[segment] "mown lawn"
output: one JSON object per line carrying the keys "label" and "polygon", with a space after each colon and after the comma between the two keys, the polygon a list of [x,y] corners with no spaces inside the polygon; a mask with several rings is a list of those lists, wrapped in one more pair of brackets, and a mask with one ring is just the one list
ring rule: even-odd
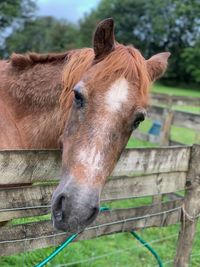
{"label": "mown lawn", "polygon": [[[184,96],[195,97],[200,98],[200,89],[198,90],[194,90],[187,88],[182,88],[170,87],[162,85],[158,83],[159,84],[155,84],[151,89],[151,92],[167,94],[171,95]],[[200,114],[200,106],[194,106],[178,105],[174,105],[172,108],[176,110],[184,111],[189,112]]]}
{"label": "mown lawn", "polygon": [[[65,266],[86,267],[152,267],[157,266],[156,262],[153,256],[143,247],[128,233],[122,233],[120,234],[112,235],[91,240],[83,241],[71,244],[46,266],[57,267]],[[150,243],[162,259],[164,266],[171,267],[173,266],[173,259],[175,254],[179,225],[174,225],[169,227],[144,229],[138,232],[146,241]],[[0,267],[20,266],[33,266],[38,263],[52,252],[54,248],[50,248],[46,249],[42,249],[27,253],[0,258]],[[150,204],[152,199],[148,197],[129,200],[117,201],[107,204],[111,208],[115,208],[132,207]],[[199,92],[188,89],[183,89],[171,88],[159,85],[156,85],[153,89],[153,91],[165,93],[173,93],[179,95],[188,95],[196,97],[200,97],[200,90]],[[191,267],[200,267],[200,222],[199,222],[196,236],[192,252]],[[183,142],[187,144],[194,138],[192,130],[185,131],[179,127],[173,127],[172,132],[173,140],[181,136]],[[155,145],[131,138],[129,141],[127,147],[138,147],[155,146]],[[151,120],[147,120],[139,127],[143,131],[148,131],[151,125]],[[24,247],[24,251],[26,251],[26,247]]]}
{"label": "mown lawn", "polygon": [[[173,125],[171,129],[170,135],[172,140],[180,142],[189,145],[193,144],[194,142],[198,142],[200,141],[196,141],[200,139],[199,134],[192,129],[184,128]],[[195,97],[199,97],[200,99],[200,88],[199,90],[195,90],[182,88],[177,88],[164,86],[159,84],[155,84],[151,89],[152,92],[154,92],[166,94],[188,96]],[[195,106],[175,105],[171,108],[177,110],[199,114],[200,114],[200,106]],[[140,126],[139,128],[141,132],[148,132],[152,125],[153,121],[149,118],[147,118]],[[146,142],[142,142],[142,141],[138,143],[131,140],[128,144],[130,148],[130,145],[143,146],[147,144],[147,146],[151,145],[153,145]],[[159,105],[162,106],[164,105]]]}
{"label": "mown lawn", "polygon": [[151,89],[152,92],[159,93],[175,95],[179,96],[183,96],[198,97],[200,98],[200,87],[198,91],[196,88],[196,90],[188,88],[181,88],[165,86],[158,83],[156,83]]}

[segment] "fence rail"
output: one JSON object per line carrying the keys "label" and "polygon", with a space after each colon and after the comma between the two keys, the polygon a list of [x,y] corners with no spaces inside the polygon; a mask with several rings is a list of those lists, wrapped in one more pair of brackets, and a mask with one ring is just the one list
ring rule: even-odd
{"label": "fence rail", "polygon": [[[196,114],[188,112],[171,109],[173,105],[185,105],[198,106],[200,109],[200,98],[185,97],[179,96],[174,96],[163,94],[157,94],[153,93],[151,96],[151,105],[149,109],[149,119],[155,121],[159,121],[161,124],[161,130],[159,135],[153,135],[149,133],[144,133],[138,130],[132,136],[142,140],[147,141],[154,143],[158,143],[162,145],[182,145],[183,143],[176,141],[171,139],[170,133],[172,125],[180,127],[192,129],[196,134],[194,143],[200,143],[200,114]],[[159,105],[163,104],[166,105],[165,107],[155,106],[159,104]]]}
{"label": "fence rail", "polygon": [[[184,260],[179,250],[184,246],[179,244],[176,259],[176,267],[183,267],[187,266],[192,246],[197,219],[196,217],[192,220],[186,216],[181,216],[186,212],[192,216],[196,216],[200,212],[200,202],[196,200],[200,197],[200,168],[198,164],[200,157],[200,146],[196,146],[178,147],[144,148],[146,149],[131,149],[125,150],[111,176],[108,180],[101,197],[102,202],[147,196],[156,196],[164,194],[176,192],[180,190],[186,190],[186,197],[133,208],[119,209],[103,212],[91,226],[85,230],[78,240],[93,238],[104,235],[148,227],[161,227],[177,223],[181,223],[182,227],[179,238],[179,242],[190,245],[189,249],[186,244],[184,249],[186,254]],[[17,218],[31,217],[49,214],[50,210],[51,195],[56,186],[57,179],[59,172],[61,157],[60,151],[55,150],[25,151],[8,151],[0,151],[0,170],[1,174],[0,181],[0,255],[7,255],[51,246],[61,243],[66,237],[66,233],[60,233],[54,229],[50,220],[42,220],[38,221],[38,216],[34,222],[24,223],[22,219],[17,225],[12,225],[12,221],[6,224],[5,222]],[[184,229],[183,225],[188,225]],[[186,185],[190,185],[189,189]]]}
{"label": "fence rail", "polygon": [[156,93],[152,93],[151,96],[151,102],[153,105],[164,104],[168,106],[174,105],[178,105],[195,106],[200,106],[200,97],[198,98],[199,97],[182,96],[178,96],[167,94]]}

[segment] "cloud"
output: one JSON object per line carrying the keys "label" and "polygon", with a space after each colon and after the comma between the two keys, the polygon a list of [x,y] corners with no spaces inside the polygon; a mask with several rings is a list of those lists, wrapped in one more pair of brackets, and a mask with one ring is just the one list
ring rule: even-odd
{"label": "cloud", "polygon": [[53,16],[57,18],[64,18],[70,21],[75,22],[83,16],[86,12],[88,13],[91,9],[92,8],[96,7],[100,0],[72,0],[37,0],[38,10],[37,14],[43,16]]}

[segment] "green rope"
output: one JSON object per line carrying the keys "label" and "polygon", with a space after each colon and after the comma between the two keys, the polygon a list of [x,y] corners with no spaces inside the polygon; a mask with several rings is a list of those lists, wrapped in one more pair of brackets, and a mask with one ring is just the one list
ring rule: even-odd
{"label": "green rope", "polygon": [[[42,267],[48,263],[50,261],[66,247],[79,235],[77,234],[73,234],[68,238],[59,246],[45,259],[41,262],[38,264],[34,266],[36,267]],[[145,241],[139,236],[137,235],[135,231],[131,231],[131,234],[141,243],[153,254],[156,259],[158,263],[159,267],[163,267],[163,266],[162,262],[160,258],[153,248]],[[100,210],[100,212],[106,211],[110,209],[106,207],[101,207]]]}
{"label": "green rope", "polygon": [[153,254],[158,263],[159,267],[163,267],[163,265],[161,259],[154,249],[145,241],[134,231],[131,231],[131,234],[142,244]]}

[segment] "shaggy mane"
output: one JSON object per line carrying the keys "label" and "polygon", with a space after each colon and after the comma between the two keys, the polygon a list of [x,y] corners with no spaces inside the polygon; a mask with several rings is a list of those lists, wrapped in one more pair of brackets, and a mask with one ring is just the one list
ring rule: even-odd
{"label": "shaggy mane", "polygon": [[[96,64],[100,64],[101,71],[97,71],[89,82],[90,84],[95,83],[96,86],[101,87],[103,83],[107,83],[115,78],[119,78],[121,76],[125,77],[129,82],[133,83],[139,87],[139,91],[142,99],[146,102],[147,100],[147,91],[150,84],[150,78],[147,69],[146,62],[140,52],[135,48],[131,46],[126,46],[117,44],[113,52],[112,52],[101,61],[96,63]],[[81,80],[83,74],[90,68],[92,64],[95,64],[94,57],[93,49],[86,48],[86,49],[77,50],[69,59],[66,64],[63,70],[63,89],[60,98],[60,102],[61,108],[67,112],[71,103],[73,95],[72,92],[73,87]]]}
{"label": "shaggy mane", "polygon": [[26,68],[26,67],[30,67],[34,65],[39,63],[42,64],[49,63],[57,61],[61,61],[66,60],[67,57],[69,56],[70,52],[60,53],[56,53],[40,54],[31,52],[26,54],[21,54],[13,53],[10,58],[11,62],[11,65],[16,68],[22,70]]}

